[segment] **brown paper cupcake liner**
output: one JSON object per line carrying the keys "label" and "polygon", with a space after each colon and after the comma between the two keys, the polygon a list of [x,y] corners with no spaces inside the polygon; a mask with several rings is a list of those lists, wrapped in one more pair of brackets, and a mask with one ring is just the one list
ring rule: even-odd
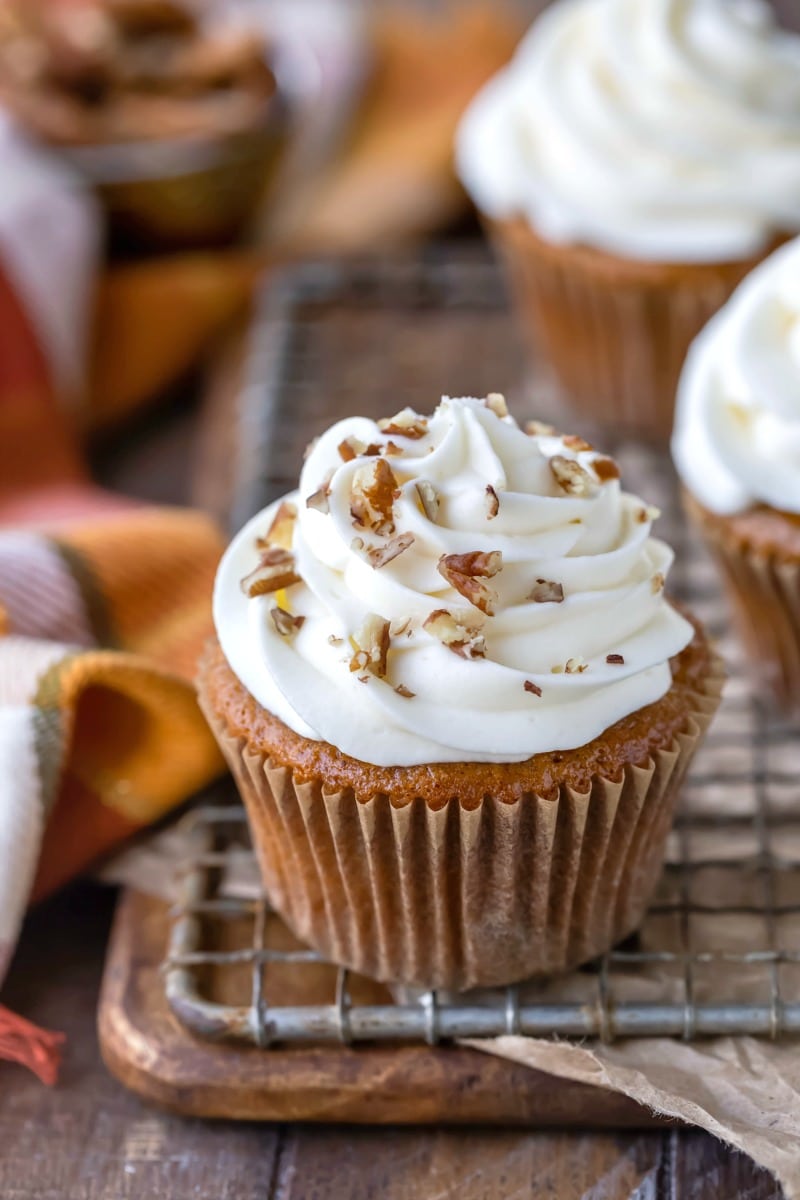
{"label": "brown paper cupcake liner", "polygon": [[787,713],[800,711],[800,561],[783,558],[764,549],[758,549],[737,537],[727,527],[726,522],[709,514],[690,497],[685,496],[686,508],[719,567],[737,631],[746,651],[753,678]]}
{"label": "brown paper cupcake liner", "polygon": [[713,264],[662,264],[625,260],[587,247],[555,245],[540,239],[523,220],[493,223],[490,229],[506,268],[522,319],[523,332],[533,344],[534,353],[546,358],[566,400],[579,418],[664,443],[671,434],[677,383],[690,343],[748,273],[765,255],[745,261]]}
{"label": "brown paper cupcake liner", "polygon": [[637,929],[655,887],[683,776],[718,703],[723,677],[717,660],[702,694],[697,692],[683,732],[642,766],[628,765],[619,780],[595,776],[585,794],[563,785],[555,799],[527,793],[511,804],[488,795],[472,810],[453,799],[434,809],[421,797],[397,806],[384,794],[360,801],[352,790],[328,791],[322,779],[305,779],[228,732],[225,722],[206,705],[206,713],[243,796],[267,895],[292,930],[326,957],[378,980],[459,990],[482,985],[499,985],[537,974],[563,972],[599,954]]}

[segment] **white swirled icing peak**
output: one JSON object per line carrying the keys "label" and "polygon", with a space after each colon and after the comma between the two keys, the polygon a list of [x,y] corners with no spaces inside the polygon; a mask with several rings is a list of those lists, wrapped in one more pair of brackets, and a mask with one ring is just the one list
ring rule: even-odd
{"label": "white swirled icing peak", "polygon": [[691,346],[679,386],[673,447],[675,464],[685,484],[704,506],[717,514],[733,514],[760,502],[786,512],[800,514],[800,238],[777,250],[745,279],[722,310],[711,321]]}
{"label": "white swirled icing peak", "polygon": [[[528,434],[478,399],[444,399],[429,420],[407,412],[388,430],[363,417],[340,421],[315,443],[304,465],[298,491],[283,500],[297,511],[287,541],[299,581],[276,595],[247,595],[264,554],[264,540],[275,521],[278,503],[258,515],[236,536],[219,567],[213,611],[221,646],[233,671],[261,704],[304,737],[326,741],[352,757],[383,766],[455,761],[512,761],[588,743],[620,718],[660,698],[671,685],[670,659],[691,641],[692,627],[664,600],[663,583],[673,555],[667,546],[650,536],[655,512],[621,489],[614,464],[579,440],[549,433]],[[388,483],[389,513],[364,507],[361,485],[379,472]],[[366,662],[364,628],[366,620],[391,623],[383,653]],[[277,605],[285,610],[280,632],[271,613]],[[487,568],[470,579],[470,564]],[[269,561],[282,562],[286,553],[276,550]]]}
{"label": "white swirled icing peak", "polygon": [[766,0],[557,0],[533,25],[509,66],[489,82],[472,103],[460,127],[457,142],[458,172],[479,207],[491,218],[525,217],[542,236],[554,242],[582,242],[631,258],[672,262],[741,260],[763,249],[775,234],[800,231],[800,36],[779,28]]}

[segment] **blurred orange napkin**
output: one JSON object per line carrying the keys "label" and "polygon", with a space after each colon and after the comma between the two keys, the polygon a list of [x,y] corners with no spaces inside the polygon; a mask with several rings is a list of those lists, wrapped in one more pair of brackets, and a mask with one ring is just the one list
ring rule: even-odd
{"label": "blurred orange napkin", "polygon": [[[202,514],[141,507],[95,488],[86,476],[70,418],[68,397],[80,387],[79,347],[86,321],[95,256],[92,207],[62,170],[0,120],[0,160],[14,187],[0,192],[0,983],[7,967],[29,898],[47,893],[132,832],[152,822],[211,779],[222,767],[213,740],[197,708],[191,680],[197,655],[210,630],[210,590],[222,542],[214,525]],[[54,1078],[59,1041],[0,1008],[0,1056],[24,1062],[49,1081]]]}

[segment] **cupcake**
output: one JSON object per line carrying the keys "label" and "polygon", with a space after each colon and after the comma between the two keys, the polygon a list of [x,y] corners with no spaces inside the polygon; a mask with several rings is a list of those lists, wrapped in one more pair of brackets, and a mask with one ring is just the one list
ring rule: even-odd
{"label": "cupcake", "polygon": [[800,37],[780,29],[764,0],[559,0],[535,22],[511,63],[474,99],[459,128],[456,152],[460,177],[483,215],[507,266],[525,330],[550,365],[563,393],[581,417],[665,442],[671,429],[676,383],[690,342],[748,272],[779,243],[800,229]]}
{"label": "cupcake", "polygon": [[798,238],[774,253],[748,277],[691,346],[679,387],[672,456],[686,489],[686,505],[720,567],[731,600],[738,629],[756,673],[785,708],[796,709],[800,703],[800,242]]}
{"label": "cupcake", "polygon": [[535,424],[525,433],[508,414],[501,395],[485,399],[444,399],[429,419],[407,409],[384,421],[352,418],[335,425],[310,448],[297,490],[258,515],[235,537],[219,568],[214,601],[217,638],[200,668],[201,703],[242,792],[268,897],[296,934],[335,961],[380,980],[461,989],[563,971],[602,952],[637,928],[655,885],[681,780],[718,700],[720,671],[702,631],[664,598],[672,551],[649,535],[657,512],[621,489],[617,465],[581,440]]}
{"label": "cupcake", "polygon": [[77,0],[63,4],[38,4],[25,0],[0,0],[0,100],[27,131],[55,148],[96,191],[109,222],[112,244],[125,250],[164,249],[228,243],[244,233],[279,162],[286,138],[286,98],[273,69],[277,54],[256,28],[243,26],[230,11],[200,11],[186,0]]}

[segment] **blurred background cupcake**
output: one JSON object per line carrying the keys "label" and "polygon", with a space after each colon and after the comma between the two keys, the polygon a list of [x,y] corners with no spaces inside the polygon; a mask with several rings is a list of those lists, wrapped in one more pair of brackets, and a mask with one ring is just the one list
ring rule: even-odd
{"label": "blurred background cupcake", "polygon": [[800,227],[800,37],[777,25],[773,9],[761,0],[559,0],[535,22],[511,63],[482,90],[465,115],[457,139],[458,173],[490,228],[507,263],[525,327],[551,365],[562,391],[582,416],[659,440],[668,438],[679,371],[691,339],[760,259]]}
{"label": "blurred background cupcake", "polygon": [[680,382],[673,448],[674,459],[686,489],[688,509],[721,567],[740,633],[748,649],[758,678],[767,683],[784,707],[796,709],[800,703],[800,242],[798,238],[777,251],[748,277],[693,344]]}
{"label": "blurred background cupcake", "polygon": [[219,13],[178,0],[79,0],[66,4],[31,4],[13,1],[0,7],[0,99],[27,128],[58,149],[96,189],[109,216],[112,238],[123,245],[148,248],[222,244],[238,236],[256,209],[286,140],[287,99],[277,80],[275,49],[251,20],[244,21],[226,8]]}

